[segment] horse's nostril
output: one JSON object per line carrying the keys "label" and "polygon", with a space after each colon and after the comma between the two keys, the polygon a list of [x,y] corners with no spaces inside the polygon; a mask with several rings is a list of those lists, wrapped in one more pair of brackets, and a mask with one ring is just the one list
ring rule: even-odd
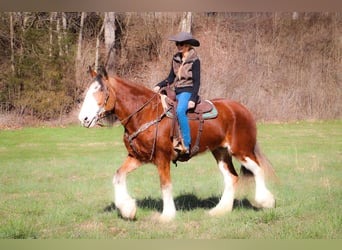
{"label": "horse's nostril", "polygon": [[88,119],[88,117],[86,117],[85,116],[84,121],[87,121]]}

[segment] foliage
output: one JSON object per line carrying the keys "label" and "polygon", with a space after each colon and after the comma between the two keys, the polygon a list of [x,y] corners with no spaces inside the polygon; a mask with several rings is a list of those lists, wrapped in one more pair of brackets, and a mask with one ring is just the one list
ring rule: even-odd
{"label": "foliage", "polygon": [[268,184],[271,191],[276,195],[277,205],[276,209],[256,210],[252,208],[254,189],[242,188],[238,191],[233,211],[221,217],[210,217],[206,212],[217,203],[223,188],[223,180],[215,161],[210,153],[204,154],[171,168],[177,213],[175,221],[167,224],[156,222],[162,203],[157,170],[151,165],[142,166],[128,176],[127,183],[130,194],[138,200],[137,221],[126,221],[119,217],[112,203],[113,199],[112,178],[115,171],[120,166],[127,154],[122,141],[123,127],[86,129],[78,127],[56,128],[26,128],[19,130],[0,131],[1,184],[0,189],[1,198],[0,209],[0,238],[7,239],[21,238],[58,239],[72,238],[95,239],[296,239],[339,239],[341,235],[341,173],[340,169],[341,157],[341,129],[342,121],[327,121],[325,122],[306,122],[282,124],[259,124],[259,141],[264,151],[273,164],[278,178],[278,182]]}
{"label": "foliage", "polygon": [[[332,119],[341,118],[341,101],[342,93],[340,68],[342,57],[341,49],[342,19],[340,13],[298,13],[297,18],[293,18],[292,13],[238,13],[213,12],[209,13],[193,13],[192,32],[202,43],[198,50],[202,64],[201,95],[205,98],[225,97],[240,101],[252,110],[258,120],[273,121]],[[86,70],[87,66],[94,64],[97,37],[100,37],[100,64],[105,64],[107,57],[104,47],[103,36],[100,32],[103,21],[103,13],[90,12],[86,14],[83,31],[81,62],[76,63],[76,55],[81,13],[75,12],[19,12],[11,13],[3,12],[0,16],[0,63],[2,70],[0,77],[0,109],[23,115],[29,114],[43,120],[49,120],[58,118],[77,108],[89,80]],[[169,72],[171,56],[175,53],[175,46],[166,39],[179,32],[182,13],[154,12],[134,13],[116,13],[115,71],[120,76],[150,87],[165,78]],[[10,17],[12,13],[14,29],[13,52],[11,48]],[[63,15],[66,21],[65,28],[61,22]],[[14,54],[14,63],[10,61]]]}

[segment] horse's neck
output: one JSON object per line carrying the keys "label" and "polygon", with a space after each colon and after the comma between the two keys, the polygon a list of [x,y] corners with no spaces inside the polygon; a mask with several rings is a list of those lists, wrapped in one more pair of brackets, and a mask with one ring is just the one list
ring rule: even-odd
{"label": "horse's neck", "polygon": [[131,116],[133,116],[129,119],[133,119],[139,118],[142,120],[149,119],[150,114],[149,109],[151,112],[151,107],[152,106],[148,105],[139,111],[139,109],[149,101],[153,96],[154,92],[138,84],[129,83],[119,78],[113,78],[112,85],[116,94],[115,113],[120,120],[124,120]]}

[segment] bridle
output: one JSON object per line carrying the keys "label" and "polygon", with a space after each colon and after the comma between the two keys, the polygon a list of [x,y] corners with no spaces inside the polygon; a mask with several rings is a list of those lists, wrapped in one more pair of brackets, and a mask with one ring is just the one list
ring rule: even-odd
{"label": "bridle", "polygon": [[96,113],[92,120],[89,124],[89,125],[92,124],[93,121],[96,120],[96,123],[110,115],[111,112],[106,110],[105,107],[106,106],[110,96],[108,87],[102,81],[102,85],[105,89],[105,93],[106,95],[104,101],[102,105]]}

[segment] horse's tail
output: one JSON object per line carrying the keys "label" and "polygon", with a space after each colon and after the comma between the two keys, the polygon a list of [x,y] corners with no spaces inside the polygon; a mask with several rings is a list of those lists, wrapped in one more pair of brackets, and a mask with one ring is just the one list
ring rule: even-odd
{"label": "horse's tail", "polygon": [[265,178],[271,180],[276,181],[277,177],[273,167],[271,163],[264,153],[262,151],[259,144],[257,142],[254,149],[254,153],[258,161],[260,166],[263,170],[265,175]]}
{"label": "horse's tail", "polygon": [[[264,173],[266,179],[274,180],[276,179],[276,175],[273,167],[271,163],[262,151],[259,144],[258,145],[258,141],[255,145],[254,150],[254,154],[258,162],[260,167],[263,169]],[[242,176],[247,177],[251,177],[253,176],[252,172],[242,165],[241,168],[241,172]]]}

